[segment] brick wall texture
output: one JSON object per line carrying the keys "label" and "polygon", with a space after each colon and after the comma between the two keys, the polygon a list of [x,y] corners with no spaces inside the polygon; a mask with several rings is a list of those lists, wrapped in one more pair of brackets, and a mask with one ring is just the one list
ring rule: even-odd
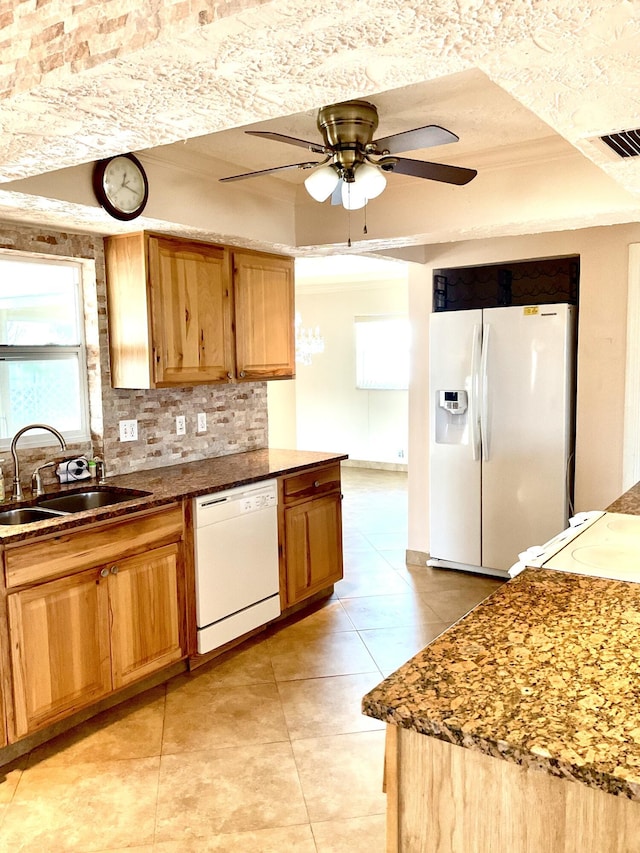
{"label": "brick wall texture", "polygon": [[30,90],[45,82],[55,83],[62,79],[140,50],[157,41],[196,30],[245,7],[255,5],[251,0],[75,0],[15,0],[0,5],[0,54],[3,58],[0,80],[0,98]]}
{"label": "brick wall texture", "polygon": [[[205,385],[172,389],[146,390],[124,390],[111,388],[108,348],[107,311],[103,244],[101,236],[47,231],[10,223],[0,223],[0,249],[5,249],[80,260],[85,268],[83,274],[90,408],[91,442],[71,448],[72,452],[100,455],[105,459],[108,474],[119,474],[266,447],[268,439],[266,382],[238,385]],[[33,467],[52,457],[51,448],[39,449],[22,448],[19,452],[23,484],[27,483]],[[121,443],[119,439],[119,420],[138,420],[138,441]],[[178,414],[186,417],[187,435],[175,435],[175,419]],[[207,415],[207,433],[196,435],[197,415],[200,411]],[[9,453],[4,453],[4,473],[7,484],[13,472]]]}

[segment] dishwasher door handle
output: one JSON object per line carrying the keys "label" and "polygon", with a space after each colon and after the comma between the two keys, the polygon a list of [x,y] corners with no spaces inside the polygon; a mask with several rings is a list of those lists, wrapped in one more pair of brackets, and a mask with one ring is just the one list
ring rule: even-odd
{"label": "dishwasher door handle", "polygon": [[214,499],[200,503],[199,506],[203,508],[218,504],[225,503],[231,499],[228,497],[220,497],[222,498]]}

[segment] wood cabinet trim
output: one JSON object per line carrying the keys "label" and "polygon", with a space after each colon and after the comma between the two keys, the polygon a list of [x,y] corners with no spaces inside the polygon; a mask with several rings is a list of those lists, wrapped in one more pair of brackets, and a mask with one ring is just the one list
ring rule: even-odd
{"label": "wood cabinet trim", "polygon": [[283,502],[288,504],[300,500],[307,500],[311,497],[317,496],[341,490],[341,471],[339,463],[332,463],[324,466],[320,466],[295,474],[289,475],[283,478]]}
{"label": "wood cabinet trim", "polygon": [[5,546],[5,568],[6,586],[10,589],[64,576],[114,560],[141,552],[151,546],[158,546],[184,538],[182,507],[179,503],[166,506],[56,533],[34,540]]}
{"label": "wood cabinet trim", "polygon": [[147,262],[147,235],[135,234],[115,235],[104,240],[104,248],[109,331],[109,348],[112,386],[116,387],[133,388],[151,388],[154,353],[152,333]]}

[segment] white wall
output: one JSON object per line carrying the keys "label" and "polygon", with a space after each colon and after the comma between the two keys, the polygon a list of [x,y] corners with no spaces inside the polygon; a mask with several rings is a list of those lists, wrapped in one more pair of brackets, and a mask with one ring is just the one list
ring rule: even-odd
{"label": "white wall", "polygon": [[297,448],[296,399],[296,379],[273,381],[267,382],[268,422],[268,446],[272,448],[285,449]]}
{"label": "white wall", "polygon": [[[408,453],[408,391],[369,391],[356,389],[354,317],[364,315],[408,314],[408,293],[406,265],[380,261],[379,266],[392,269],[393,278],[377,280],[346,268],[342,275],[323,276],[323,262],[318,258],[316,276],[309,258],[304,260],[304,274],[296,274],[296,311],[300,313],[303,327],[319,327],[325,343],[324,353],[313,356],[311,365],[296,363],[296,383],[288,383],[289,389],[279,388],[284,383],[268,383],[269,405],[269,446],[291,446],[293,436],[299,449],[347,452],[352,459],[368,462],[406,464]],[[291,427],[291,396],[295,396],[295,429]]]}

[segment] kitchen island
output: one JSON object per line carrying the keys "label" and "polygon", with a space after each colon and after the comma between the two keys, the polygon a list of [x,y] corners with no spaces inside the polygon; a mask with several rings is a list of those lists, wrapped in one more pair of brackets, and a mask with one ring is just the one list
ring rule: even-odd
{"label": "kitchen island", "polygon": [[388,800],[387,850],[405,853],[568,853],[599,853],[640,851],[640,584],[530,568],[506,584],[368,694],[363,701],[364,713],[388,723],[385,775]]}

